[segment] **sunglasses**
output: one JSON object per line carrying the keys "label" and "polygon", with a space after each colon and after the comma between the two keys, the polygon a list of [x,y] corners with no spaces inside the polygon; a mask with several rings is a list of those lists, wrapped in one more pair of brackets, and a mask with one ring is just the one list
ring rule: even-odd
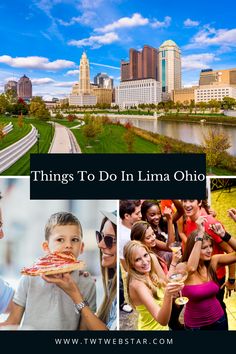
{"label": "sunglasses", "polygon": [[114,243],[115,245],[116,243],[116,238],[112,235],[104,235],[102,232],[96,231],[96,240],[98,244],[103,240],[107,248],[111,249]]}

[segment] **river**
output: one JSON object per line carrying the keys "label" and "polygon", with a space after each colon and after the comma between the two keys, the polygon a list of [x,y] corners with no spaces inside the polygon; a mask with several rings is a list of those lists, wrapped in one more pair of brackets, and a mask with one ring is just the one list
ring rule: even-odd
{"label": "river", "polygon": [[132,119],[127,118],[123,118],[119,119],[121,123],[125,123],[126,121],[130,121],[134,126],[151,132],[156,133],[186,142],[198,145],[201,145],[203,141],[203,134],[206,134],[209,129],[216,129],[220,132],[228,133],[227,134],[229,137],[231,143],[231,147],[227,150],[231,155],[236,156],[236,126],[219,124],[195,123],[175,122],[165,121],[161,121],[157,119],[139,119],[135,119],[133,116]]}

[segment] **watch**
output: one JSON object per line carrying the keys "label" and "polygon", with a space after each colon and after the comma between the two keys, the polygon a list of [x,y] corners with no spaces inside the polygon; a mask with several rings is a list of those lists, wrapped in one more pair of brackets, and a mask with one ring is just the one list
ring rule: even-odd
{"label": "watch", "polygon": [[83,300],[83,301],[77,304],[74,304],[75,310],[76,313],[79,314],[80,314],[81,311],[84,307],[89,306],[89,302],[88,304],[87,300]]}
{"label": "watch", "polygon": [[195,238],[195,242],[199,241],[203,241],[203,237],[197,236]]}

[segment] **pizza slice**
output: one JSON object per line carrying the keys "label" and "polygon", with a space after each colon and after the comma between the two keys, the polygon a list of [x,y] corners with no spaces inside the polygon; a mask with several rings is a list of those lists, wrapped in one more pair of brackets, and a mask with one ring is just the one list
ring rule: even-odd
{"label": "pizza slice", "polygon": [[65,252],[55,252],[48,254],[45,256],[40,258],[34,263],[32,267],[26,267],[21,270],[21,274],[32,276],[37,276],[42,274],[49,275],[64,273],[73,271],[83,269],[85,265],[83,261],[77,260],[73,253],[67,251]]}

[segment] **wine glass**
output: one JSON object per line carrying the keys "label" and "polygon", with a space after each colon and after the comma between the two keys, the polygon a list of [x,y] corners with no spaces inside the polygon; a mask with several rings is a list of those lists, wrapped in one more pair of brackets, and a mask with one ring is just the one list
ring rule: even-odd
{"label": "wine glass", "polygon": [[180,249],[181,251],[181,242],[176,241],[172,243],[170,243],[169,247],[172,251],[173,252],[175,253],[179,251]]}
{"label": "wine glass", "polygon": [[[188,276],[188,272],[184,270],[176,270],[175,272],[169,275],[168,276],[168,281],[174,283],[182,283],[186,280]],[[190,300],[186,297],[182,296],[182,292],[180,290],[179,292],[180,296],[179,297],[175,299],[175,303],[179,305],[183,305],[187,303]]]}

